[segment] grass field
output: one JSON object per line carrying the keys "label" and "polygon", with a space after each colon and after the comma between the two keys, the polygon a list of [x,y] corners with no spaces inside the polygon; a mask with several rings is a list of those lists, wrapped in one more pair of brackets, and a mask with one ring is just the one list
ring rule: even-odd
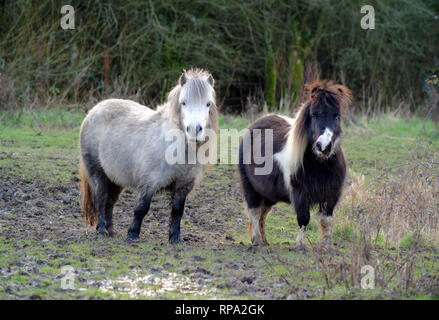
{"label": "grass field", "polygon": [[[310,248],[304,254],[294,247],[297,230],[297,222],[292,208],[284,204],[277,205],[267,218],[267,236],[270,246],[265,248],[251,248],[240,193],[236,165],[214,165],[189,197],[182,222],[182,237],[185,243],[175,246],[167,244],[168,199],[166,194],[157,195],[143,224],[140,243],[126,244],[125,237],[133,212],[136,194],[134,190],[127,189],[116,206],[114,216],[116,236],[108,239],[98,237],[92,229],[84,227],[80,211],[78,184],[78,132],[84,114],[63,112],[55,109],[49,111],[0,113],[0,299],[101,298],[209,298],[241,299],[252,298],[285,299],[392,299],[396,298],[439,299],[439,205],[438,184],[439,130],[431,121],[417,118],[404,119],[393,115],[386,115],[373,119],[358,118],[358,125],[344,126],[343,145],[350,169],[343,199],[335,211],[334,246],[326,251],[319,244],[319,222],[314,211],[307,233]],[[375,289],[361,289],[361,268],[369,264],[375,269]],[[220,116],[220,128],[246,128],[247,120],[238,116]],[[62,266],[74,267],[75,289],[61,289]]]}

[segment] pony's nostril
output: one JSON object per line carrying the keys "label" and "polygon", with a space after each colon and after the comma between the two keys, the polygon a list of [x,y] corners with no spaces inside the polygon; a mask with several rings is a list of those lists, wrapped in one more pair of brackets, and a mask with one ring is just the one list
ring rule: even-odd
{"label": "pony's nostril", "polygon": [[197,134],[202,131],[203,127],[202,129],[202,126],[198,125],[196,127],[196,134]]}
{"label": "pony's nostril", "polygon": [[333,149],[332,148],[332,142],[330,142],[327,147],[326,149],[329,150]]}
{"label": "pony's nostril", "polygon": [[324,155],[329,155],[332,149],[332,143],[330,142],[325,148],[322,152]]}
{"label": "pony's nostril", "polygon": [[188,127],[187,125],[186,130],[189,134],[190,129],[189,125]]}
{"label": "pony's nostril", "polygon": [[318,151],[322,151],[322,147],[321,142],[317,142],[316,145],[316,147]]}

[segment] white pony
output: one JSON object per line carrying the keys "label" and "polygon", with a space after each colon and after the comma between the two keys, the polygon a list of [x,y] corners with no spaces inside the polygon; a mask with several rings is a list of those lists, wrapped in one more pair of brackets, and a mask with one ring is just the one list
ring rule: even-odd
{"label": "white pony", "polygon": [[211,138],[208,132],[217,132],[218,128],[217,110],[215,100],[214,81],[212,75],[206,71],[198,69],[192,69],[182,74],[177,85],[170,91],[166,103],[158,107],[156,111],[130,100],[112,99],[102,101],[92,108],[84,120],[80,132],[80,167],[82,208],[86,223],[96,227],[98,234],[113,235],[112,210],[122,189],[129,186],[137,188],[139,194],[137,206],[134,212],[134,219],[128,231],[128,240],[138,240],[142,221],[149,209],[152,197],[158,190],[165,189],[170,190],[173,197],[169,233],[169,242],[180,242],[180,223],[184,208],[185,199],[202,173],[205,165],[197,161],[193,163],[169,163],[166,159],[166,153],[172,142],[165,136],[172,130],[182,132],[184,148],[186,155],[191,146],[196,149],[201,147],[216,150],[216,139]]}

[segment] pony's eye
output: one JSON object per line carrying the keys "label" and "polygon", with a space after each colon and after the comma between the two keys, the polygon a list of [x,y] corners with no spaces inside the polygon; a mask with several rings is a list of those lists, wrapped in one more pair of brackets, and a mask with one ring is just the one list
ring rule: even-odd
{"label": "pony's eye", "polygon": [[183,101],[182,104],[184,106],[187,104]]}
{"label": "pony's eye", "polygon": [[211,106],[211,102],[207,102],[206,106],[209,107]]}
{"label": "pony's eye", "polygon": [[335,120],[339,120],[340,118],[340,116],[338,114],[335,118]]}

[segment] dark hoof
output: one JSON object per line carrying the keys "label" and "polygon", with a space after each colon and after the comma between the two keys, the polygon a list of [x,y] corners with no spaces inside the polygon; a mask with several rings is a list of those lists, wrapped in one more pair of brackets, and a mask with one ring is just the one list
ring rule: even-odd
{"label": "dark hoof", "polygon": [[108,229],[107,227],[108,234],[110,237],[114,237],[115,235],[115,231],[114,233],[113,227],[109,227]]}
{"label": "dark hoof", "polygon": [[170,237],[168,242],[171,244],[178,244],[182,243],[182,242],[179,236],[177,237]]}
{"label": "dark hoof", "polygon": [[98,235],[108,237],[110,235],[107,229],[105,228],[101,228],[97,229],[97,231]]}
{"label": "dark hoof", "polygon": [[127,236],[126,241],[129,242],[138,242],[139,240],[139,234],[129,233]]}

